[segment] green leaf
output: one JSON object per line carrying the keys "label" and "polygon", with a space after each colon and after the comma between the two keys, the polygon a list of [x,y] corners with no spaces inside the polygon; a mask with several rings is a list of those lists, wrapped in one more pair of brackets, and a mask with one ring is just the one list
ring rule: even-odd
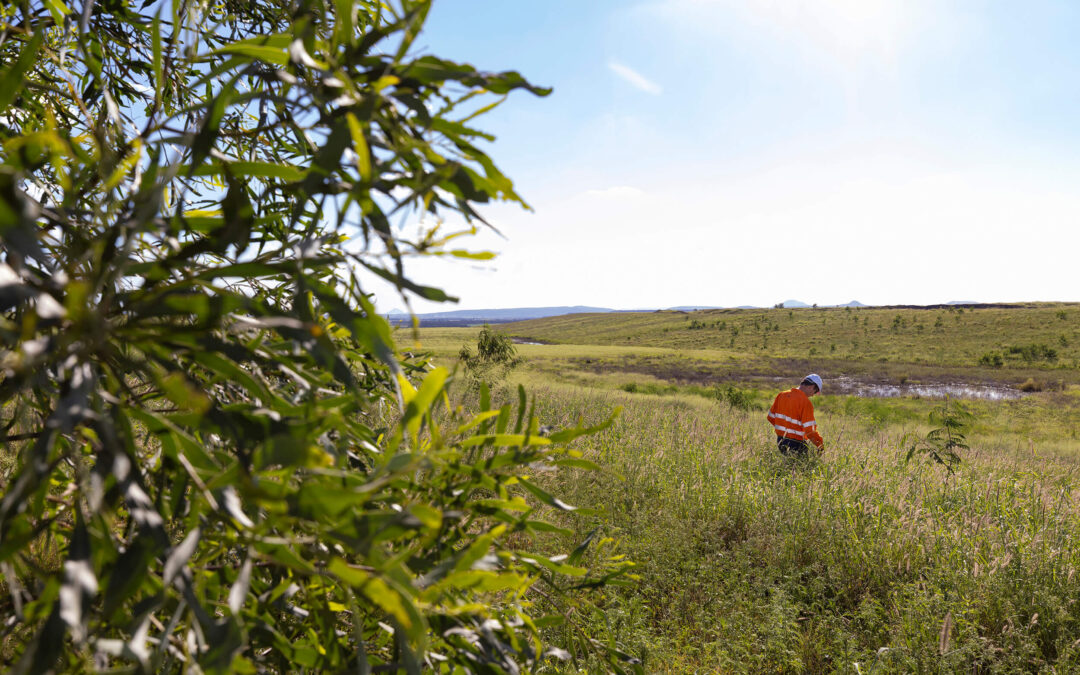
{"label": "green leaf", "polygon": [[573,577],[582,577],[587,573],[587,569],[567,564],[540,555],[518,552],[519,560],[524,563],[529,564],[543,568],[555,573]]}
{"label": "green leaf", "polygon": [[198,166],[191,174],[195,176],[218,176],[223,175],[228,171],[234,176],[260,178],[274,178],[289,182],[299,182],[304,178],[305,172],[298,167],[288,164],[276,164],[267,162],[251,161],[234,161],[226,164],[214,163]]}
{"label": "green leaf", "polygon": [[63,25],[64,19],[67,15],[71,14],[71,10],[60,0],[44,0],[44,4],[50,13],[56,25]]}
{"label": "green leaf", "polygon": [[544,503],[548,505],[564,511],[574,511],[578,508],[569,505],[540,488],[531,483],[525,479],[519,477],[518,482],[536,497]]}
{"label": "green leaf", "polygon": [[500,525],[495,527],[488,532],[480,536],[464,551],[457,557],[453,569],[456,571],[469,570],[488,554],[495,540],[504,534],[506,529],[505,525]]}
{"label": "green leaf", "polygon": [[440,367],[433,370],[426,376],[420,388],[408,402],[402,419],[402,423],[410,434],[415,438],[419,431],[420,424],[424,414],[428,412],[431,406],[443,389],[450,372],[445,368]]}
{"label": "green leaf", "polygon": [[22,88],[25,76],[35,63],[44,38],[44,30],[39,28],[24,45],[18,56],[7,68],[0,72],[0,113],[10,106]]}
{"label": "green leaf", "polygon": [[370,495],[360,491],[313,482],[303,484],[297,496],[297,505],[301,513],[308,514],[314,518],[335,517],[350,509],[359,509],[370,499]]}
{"label": "green leaf", "polygon": [[161,377],[158,382],[166,396],[178,406],[184,409],[191,410],[197,413],[204,413],[212,406],[209,398],[199,390],[180,372],[174,372]]}
{"label": "green leaf", "polygon": [[327,568],[328,572],[357,589],[370,601],[391,616],[409,632],[415,633],[419,616],[412,604],[412,600],[401,595],[385,580],[362,569],[350,565],[340,558],[334,557]]}
{"label": "green leaf", "polygon": [[453,257],[472,260],[493,260],[496,256],[495,252],[485,251],[480,251],[474,252],[462,249],[454,249],[446,252]]}
{"label": "green leaf", "polygon": [[611,415],[607,420],[600,424],[593,427],[584,428],[579,426],[571,429],[564,430],[551,434],[548,438],[554,443],[566,443],[579,437],[586,435],[592,435],[611,427],[621,413],[622,409],[621,406],[615,408]]}
{"label": "green leaf", "polygon": [[371,182],[372,176],[371,153],[365,137],[364,130],[356,116],[350,112],[346,116],[353,143],[353,148],[357,158],[357,167],[362,179],[366,182]]}
{"label": "green leaf", "polygon": [[222,46],[203,56],[201,60],[208,60],[213,56],[232,54],[259,60],[281,67],[289,63],[289,55],[288,48],[294,38],[288,34],[274,34],[240,41]]}

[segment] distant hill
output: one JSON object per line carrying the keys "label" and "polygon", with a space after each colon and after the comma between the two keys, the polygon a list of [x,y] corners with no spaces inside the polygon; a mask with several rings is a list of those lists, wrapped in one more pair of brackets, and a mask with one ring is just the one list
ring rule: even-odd
{"label": "distant hill", "polygon": [[[429,327],[444,326],[470,326],[485,323],[505,323],[586,313],[611,314],[664,311],[685,312],[729,309],[721,306],[685,305],[668,307],[661,310],[646,307],[631,310],[577,305],[566,306],[472,309],[427,313],[417,315],[422,324]],[[1011,305],[994,305],[963,301],[952,301],[943,305],[930,305],[921,307],[928,309],[951,306],[1006,307]],[[409,314],[396,308],[385,315],[391,323],[402,325],[410,322]],[[785,309],[808,309],[814,306],[796,299],[789,299],[781,303]],[[831,307],[872,308],[856,299],[845,304],[821,305],[822,308]],[[746,310],[763,309],[759,306],[741,305],[734,309]],[[892,307],[916,308],[921,306],[896,305]]]}
{"label": "distant hill", "polygon": [[[784,309],[799,308],[805,308],[816,307],[816,305],[809,305],[798,300],[787,300],[782,303]],[[868,306],[856,300],[852,300],[851,302],[845,304],[829,305],[824,305],[821,307],[851,307],[856,308]],[[751,308],[749,307],[739,307],[742,308]]]}
{"label": "distant hill", "polygon": [[[439,325],[450,326],[472,325],[486,322],[493,323],[501,323],[551,317],[572,314],[595,313],[608,313],[616,311],[609,308],[582,306],[554,306],[548,307],[460,310],[419,314],[417,316],[422,325],[431,326]],[[410,314],[395,309],[386,316],[393,323],[406,323],[410,321]]]}

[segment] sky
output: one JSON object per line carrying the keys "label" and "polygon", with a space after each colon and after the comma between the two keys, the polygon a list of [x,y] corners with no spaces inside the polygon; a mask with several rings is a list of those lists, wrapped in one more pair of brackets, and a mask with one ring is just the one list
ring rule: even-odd
{"label": "sky", "polygon": [[[857,300],[867,305],[1080,300],[1080,20],[1080,3],[1071,1],[843,0],[437,0],[417,49],[489,70],[518,70],[536,84],[554,87],[548,98],[519,92],[475,124],[498,137],[487,149],[533,210],[498,203],[481,211],[500,233],[482,232],[466,246],[498,254],[491,262],[416,260],[408,267],[416,280],[446,289],[461,300],[457,305],[413,301],[414,311],[573,305],[629,309],[679,306],[768,306],[789,299],[825,305]],[[377,306],[384,311],[404,306],[391,290],[376,286]]]}

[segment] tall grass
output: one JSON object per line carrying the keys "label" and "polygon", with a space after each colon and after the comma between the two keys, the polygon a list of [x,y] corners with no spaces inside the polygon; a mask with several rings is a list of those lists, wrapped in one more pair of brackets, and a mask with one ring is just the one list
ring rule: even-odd
{"label": "tall grass", "polygon": [[[903,426],[868,422],[862,414],[846,416],[841,408],[820,421],[829,443],[821,461],[791,464],[777,455],[762,415],[696,397],[653,397],[553,386],[538,390],[538,413],[545,424],[566,424],[583,414],[588,422],[606,417],[617,405],[625,408],[618,423],[600,434],[582,439],[580,450],[606,470],[599,473],[561,472],[546,476],[570,502],[600,509],[595,522],[637,562],[641,581],[636,587],[607,589],[599,599],[595,629],[615,636],[644,659],[647,672],[999,672],[1072,671],[1080,669],[1080,551],[1075,544],[1080,518],[1073,489],[1080,471],[1074,457],[994,442],[992,436],[978,436],[955,477],[924,462],[904,463]],[[589,524],[566,521],[580,536]]]}

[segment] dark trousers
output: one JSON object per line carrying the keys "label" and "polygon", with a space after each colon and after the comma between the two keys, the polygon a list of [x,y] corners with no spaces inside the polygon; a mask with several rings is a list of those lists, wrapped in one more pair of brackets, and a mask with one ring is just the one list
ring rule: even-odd
{"label": "dark trousers", "polygon": [[795,439],[781,437],[777,437],[777,443],[779,451],[785,456],[804,457],[808,456],[808,446],[805,442]]}

